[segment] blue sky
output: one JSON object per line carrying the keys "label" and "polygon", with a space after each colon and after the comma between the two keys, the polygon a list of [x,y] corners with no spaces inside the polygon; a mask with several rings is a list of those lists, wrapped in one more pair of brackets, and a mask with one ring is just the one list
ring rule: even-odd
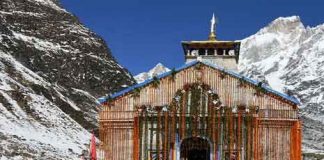
{"label": "blue sky", "polygon": [[180,42],[183,40],[205,40],[208,36],[211,16],[213,11],[220,21],[217,27],[217,33],[218,39],[225,40],[238,40],[253,34],[276,18],[282,16],[298,15],[306,26],[313,26],[324,23],[324,0],[225,0],[221,1],[217,0],[61,0],[64,7],[69,11],[79,17],[80,21],[103,38],[107,43],[117,61],[134,75],[140,72],[148,70],[160,62],[170,68],[176,67],[184,63],[183,53]]}

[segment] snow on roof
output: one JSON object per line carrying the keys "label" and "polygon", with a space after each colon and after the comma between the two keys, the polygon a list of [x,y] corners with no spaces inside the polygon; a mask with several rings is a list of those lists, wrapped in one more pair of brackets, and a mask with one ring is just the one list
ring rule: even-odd
{"label": "snow on roof", "polygon": [[[244,76],[230,70],[228,70],[222,67],[204,60],[200,61],[195,60],[191,62],[187,63],[180,67],[175,69],[176,72],[178,72],[185,69],[200,63],[204,64],[215,69],[223,71],[228,74],[236,78],[244,78],[244,80],[252,84],[257,86],[259,83],[259,81],[254,80],[250,78],[244,77]],[[141,83],[136,84],[125,89],[115,93],[109,96],[102,97],[97,100],[101,104],[107,101],[109,97],[110,98],[113,99],[122,96],[127,93],[137,88],[143,87],[148,84],[154,81],[153,78],[150,78]],[[274,90],[268,86],[262,83],[261,87],[267,91],[272,93],[300,106],[300,103],[297,98],[288,95]],[[167,76],[171,75],[172,71],[167,71],[169,72],[166,72],[156,76],[159,79],[163,78]]]}

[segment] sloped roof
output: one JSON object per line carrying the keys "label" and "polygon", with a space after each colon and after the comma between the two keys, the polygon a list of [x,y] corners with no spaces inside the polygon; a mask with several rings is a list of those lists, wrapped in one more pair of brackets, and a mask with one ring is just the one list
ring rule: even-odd
{"label": "sloped roof", "polygon": [[239,41],[227,41],[211,40],[206,40],[202,41],[183,41],[180,43],[185,44],[220,44],[224,43],[233,44],[237,44],[241,42]]}
{"label": "sloped roof", "polygon": [[[236,78],[244,78],[244,80],[256,86],[259,84],[259,81],[254,80],[243,76],[237,73],[230,70],[228,70],[220,66],[210,63],[206,61],[200,61],[196,60],[191,62],[187,63],[180,67],[175,69],[176,72],[178,72],[185,69],[195,65],[199,63],[206,65],[215,69],[220,70]],[[101,104],[107,101],[108,99],[109,98],[114,99],[132,91],[137,88],[140,88],[145,86],[149,84],[154,81],[153,78],[150,78],[141,83],[136,84],[120,91],[113,94],[109,96],[99,98],[98,101]],[[297,105],[301,105],[297,98],[288,95],[274,90],[268,86],[262,83],[261,87],[267,91],[283,98]],[[172,74],[172,71],[169,71],[162,74],[155,76],[159,79],[166,77]]]}

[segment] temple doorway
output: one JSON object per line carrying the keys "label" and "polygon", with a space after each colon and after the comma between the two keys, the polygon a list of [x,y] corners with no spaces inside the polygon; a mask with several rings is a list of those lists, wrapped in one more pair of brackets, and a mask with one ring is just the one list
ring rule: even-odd
{"label": "temple doorway", "polygon": [[208,141],[208,140],[198,137],[192,137],[190,138],[184,139],[181,144],[181,146],[180,151],[181,149],[180,158],[182,160],[210,160],[210,145]]}

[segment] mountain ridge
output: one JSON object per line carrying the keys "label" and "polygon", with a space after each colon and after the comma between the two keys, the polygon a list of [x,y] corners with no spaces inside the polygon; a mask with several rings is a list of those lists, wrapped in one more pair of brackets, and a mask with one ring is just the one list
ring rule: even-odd
{"label": "mountain ridge", "polygon": [[[322,92],[324,89],[323,81],[324,61],[324,24],[313,27],[305,27],[298,16],[291,16],[293,17],[280,18],[274,21],[255,34],[247,38],[242,40],[240,62],[239,67],[242,74],[257,79],[261,77],[267,81],[272,88],[284,92],[288,91],[301,100],[301,117],[305,123],[303,128],[304,135],[303,144],[304,150],[318,150],[323,152],[324,148],[323,134],[324,128],[324,98]],[[257,43],[261,41],[263,43]]]}

